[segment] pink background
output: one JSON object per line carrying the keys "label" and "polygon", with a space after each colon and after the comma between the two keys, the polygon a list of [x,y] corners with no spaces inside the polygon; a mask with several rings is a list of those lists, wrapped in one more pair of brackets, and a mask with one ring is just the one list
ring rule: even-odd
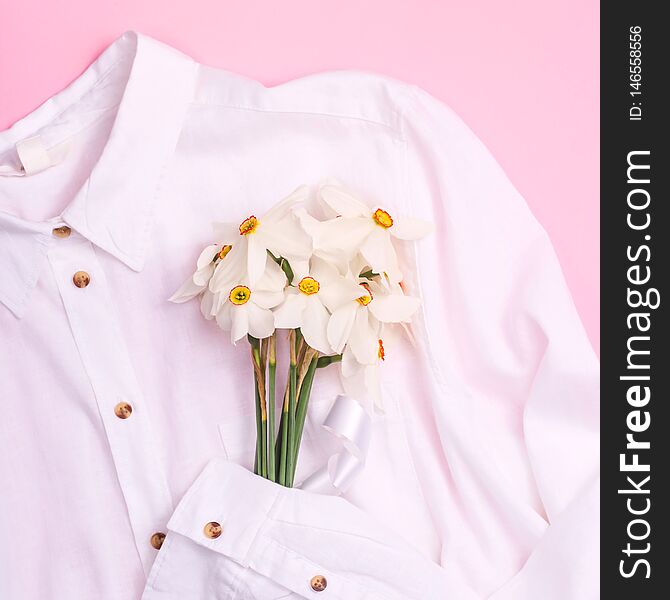
{"label": "pink background", "polygon": [[349,68],[377,71],[421,86],[454,108],[492,151],[552,238],[578,309],[594,347],[599,349],[599,16],[597,0],[275,0],[58,0],[0,0],[0,130],[6,128],[73,80],[112,40],[129,28],[171,44],[201,62],[253,77],[268,85],[322,70]]}

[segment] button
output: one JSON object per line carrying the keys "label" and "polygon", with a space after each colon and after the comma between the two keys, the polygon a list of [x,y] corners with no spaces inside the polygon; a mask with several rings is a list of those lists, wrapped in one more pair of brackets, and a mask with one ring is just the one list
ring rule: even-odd
{"label": "button", "polygon": [[63,225],[64,226],[57,227],[52,230],[52,233],[55,237],[60,238],[65,238],[69,237],[71,233],[71,229],[69,226]]}
{"label": "button", "polygon": [[80,288],[84,288],[88,286],[90,282],[90,276],[87,272],[83,271],[77,271],[73,277],[73,282],[76,287]]}
{"label": "button", "polygon": [[167,535],[161,532],[156,532],[151,536],[150,540],[151,546],[157,550],[160,549],[166,536]]}
{"label": "button", "polygon": [[114,412],[117,417],[121,419],[127,419],[131,415],[132,411],[132,406],[126,402],[120,402],[114,407]]}
{"label": "button", "polygon": [[211,539],[215,539],[219,537],[222,533],[222,529],[221,525],[217,522],[208,522],[204,527],[204,533],[207,537]]}
{"label": "button", "polygon": [[320,592],[325,590],[327,586],[327,581],[325,577],[321,575],[315,575],[310,581],[310,585],[313,590],[317,592]]}

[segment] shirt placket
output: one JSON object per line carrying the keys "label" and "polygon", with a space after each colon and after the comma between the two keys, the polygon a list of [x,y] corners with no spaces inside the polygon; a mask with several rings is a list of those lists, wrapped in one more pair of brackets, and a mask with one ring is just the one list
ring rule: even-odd
{"label": "shirt placket", "polygon": [[112,301],[105,275],[91,243],[62,224],[54,229],[56,239],[48,253],[49,260],[84,368],[89,378],[108,440],[119,483],[125,502],[137,549],[145,574],[148,574],[164,536],[165,526],[173,510],[172,500],[163,469],[155,453],[150,418],[118,323],[116,307]]}

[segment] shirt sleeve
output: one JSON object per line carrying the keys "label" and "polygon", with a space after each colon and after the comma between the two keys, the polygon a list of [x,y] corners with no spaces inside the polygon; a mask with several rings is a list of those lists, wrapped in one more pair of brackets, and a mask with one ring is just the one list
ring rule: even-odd
{"label": "shirt sleeve", "polygon": [[576,311],[550,240],[482,142],[445,106],[420,89],[412,89],[405,113],[405,135],[408,146],[407,160],[408,202],[436,222],[436,234],[418,243],[416,266],[422,297],[429,359],[439,385],[435,413],[444,453],[463,503],[465,526],[477,531],[479,545],[507,555],[509,561],[494,558],[487,581],[476,564],[469,568],[480,592],[494,600],[598,599],[599,383],[599,365]]}
{"label": "shirt sleeve", "polygon": [[168,533],[148,579],[143,600],[220,598],[242,600],[263,600],[316,597],[334,600],[442,600],[446,598],[473,600],[479,599],[455,572],[440,567],[414,550],[367,514],[342,498],[282,487],[224,459],[216,458],[210,462],[182,499],[168,524]]}

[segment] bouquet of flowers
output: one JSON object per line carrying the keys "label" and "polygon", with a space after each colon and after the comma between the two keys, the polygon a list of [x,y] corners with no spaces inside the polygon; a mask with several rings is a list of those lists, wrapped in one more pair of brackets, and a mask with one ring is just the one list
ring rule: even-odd
{"label": "bouquet of flowers", "polygon": [[[327,183],[318,187],[316,211],[309,211],[310,189],[304,185],[261,216],[250,215],[239,223],[214,223],[214,243],[204,248],[197,261],[196,270],[169,300],[180,303],[199,296],[202,314],[229,332],[233,344],[247,337],[254,380],[257,431],[255,473],[287,487],[293,486],[301,439],[316,370],[338,362],[344,390],[359,397],[363,394],[377,395],[377,370],[384,359],[383,330],[393,324],[407,326],[418,309],[420,300],[405,293],[396,247],[399,241],[419,239],[430,231],[430,224],[417,219],[398,217],[379,207],[372,208],[335,183]],[[277,424],[277,394],[276,389],[277,345],[284,336],[288,343],[288,373]],[[278,336],[278,330],[287,330],[287,335]]]}

